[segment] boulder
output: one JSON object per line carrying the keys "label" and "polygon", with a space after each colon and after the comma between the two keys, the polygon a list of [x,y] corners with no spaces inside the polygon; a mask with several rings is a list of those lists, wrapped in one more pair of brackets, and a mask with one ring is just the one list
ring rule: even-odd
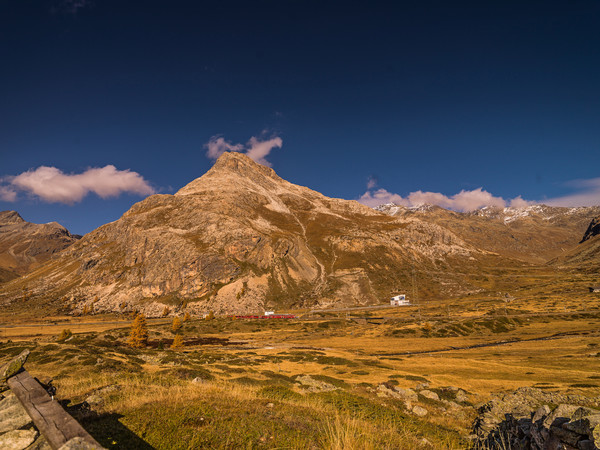
{"label": "boulder", "polygon": [[557,422],[563,423],[569,421],[572,415],[579,407],[575,405],[559,404],[544,421],[544,425],[547,427],[554,425],[559,425],[559,423],[554,423]]}
{"label": "boulder", "polygon": [[423,390],[418,393],[424,397],[433,400],[438,401],[440,400],[438,394],[432,391],[428,390]]}
{"label": "boulder", "polygon": [[455,399],[456,401],[461,403],[468,402],[469,399],[466,393],[466,392],[461,389],[458,389],[456,393]]}
{"label": "boulder", "polygon": [[537,409],[532,418],[532,422],[537,422],[540,420],[544,420],[551,412],[551,410],[548,405],[542,405]]}
{"label": "boulder", "polygon": [[10,431],[22,428],[32,423],[32,419],[27,413],[18,400],[15,395],[11,393],[2,400],[0,402],[0,433],[4,433]]}
{"label": "boulder", "polygon": [[7,387],[6,383],[9,378],[15,375],[20,372],[28,357],[30,353],[29,349],[25,349],[15,358],[1,367],[0,368],[0,392],[2,389],[2,387]]}
{"label": "boulder", "polygon": [[0,435],[0,448],[4,450],[21,450],[25,449],[31,445],[35,440],[38,435],[38,431],[31,429],[27,430],[14,430],[1,434]]}
{"label": "boulder", "polygon": [[406,389],[385,383],[378,386],[378,396],[382,396],[394,398],[401,400],[405,402],[418,401],[418,396],[416,392],[411,389]]}
{"label": "boulder", "polygon": [[423,417],[427,415],[428,413],[428,411],[424,408],[418,405],[414,405],[416,406],[413,406],[412,411],[414,414],[420,417]]}

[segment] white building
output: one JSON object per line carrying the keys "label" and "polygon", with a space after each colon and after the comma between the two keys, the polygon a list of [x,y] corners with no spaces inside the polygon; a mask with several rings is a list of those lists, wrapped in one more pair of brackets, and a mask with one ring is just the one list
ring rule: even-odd
{"label": "white building", "polygon": [[410,305],[410,303],[406,298],[406,294],[403,294],[392,297],[390,303],[391,306],[405,306]]}
{"label": "white building", "polygon": [[276,314],[273,312],[275,311],[265,311],[264,314],[264,316],[268,316]]}

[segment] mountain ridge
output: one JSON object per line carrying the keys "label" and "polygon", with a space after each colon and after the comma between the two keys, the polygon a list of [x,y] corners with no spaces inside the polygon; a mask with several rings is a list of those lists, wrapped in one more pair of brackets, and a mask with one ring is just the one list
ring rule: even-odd
{"label": "mountain ridge", "polygon": [[498,208],[486,207],[470,212],[458,212],[431,205],[423,205],[416,207],[406,207],[393,204],[376,206],[377,210],[395,217],[417,217],[445,227],[452,231],[466,241],[478,248],[493,252],[528,263],[543,264],[549,262],[576,247],[593,217],[600,215],[600,206],[585,207],[553,207],[545,205],[534,205],[518,208]]}
{"label": "mountain ridge", "polygon": [[79,236],[73,235],[64,227],[56,222],[52,222],[44,224],[36,224],[25,221],[17,211],[0,211],[0,282],[8,281],[23,275],[51,258],[57,253],[78,240]]}

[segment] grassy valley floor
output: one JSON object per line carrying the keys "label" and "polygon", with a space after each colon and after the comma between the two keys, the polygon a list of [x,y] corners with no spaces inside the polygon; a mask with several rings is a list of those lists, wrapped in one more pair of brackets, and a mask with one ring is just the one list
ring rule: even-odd
{"label": "grassy valley floor", "polygon": [[[583,293],[566,300],[553,293],[538,301],[526,297],[510,299],[487,297],[428,302],[417,306],[342,312],[300,312],[297,320],[235,320],[224,318],[185,321],[180,330],[185,345],[177,351],[169,348],[174,336],[170,318],[150,320],[149,347],[135,350],[126,346],[130,322],[122,317],[51,318],[44,323],[30,323],[22,315],[7,326],[5,316],[1,321],[0,364],[28,347],[32,352],[26,367],[34,377],[54,379],[60,401],[107,448],[378,448],[468,448],[476,407],[496,393],[512,391],[523,386],[590,397],[600,396],[600,298]],[[59,342],[58,333],[68,327],[75,335]],[[407,389],[409,398],[390,393]]]}

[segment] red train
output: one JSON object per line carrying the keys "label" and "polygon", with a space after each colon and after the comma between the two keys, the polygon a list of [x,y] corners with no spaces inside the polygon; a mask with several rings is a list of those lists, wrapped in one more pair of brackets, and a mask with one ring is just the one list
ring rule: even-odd
{"label": "red train", "polygon": [[271,314],[269,315],[236,315],[228,316],[229,318],[236,319],[295,319],[296,317],[295,315],[291,314]]}

